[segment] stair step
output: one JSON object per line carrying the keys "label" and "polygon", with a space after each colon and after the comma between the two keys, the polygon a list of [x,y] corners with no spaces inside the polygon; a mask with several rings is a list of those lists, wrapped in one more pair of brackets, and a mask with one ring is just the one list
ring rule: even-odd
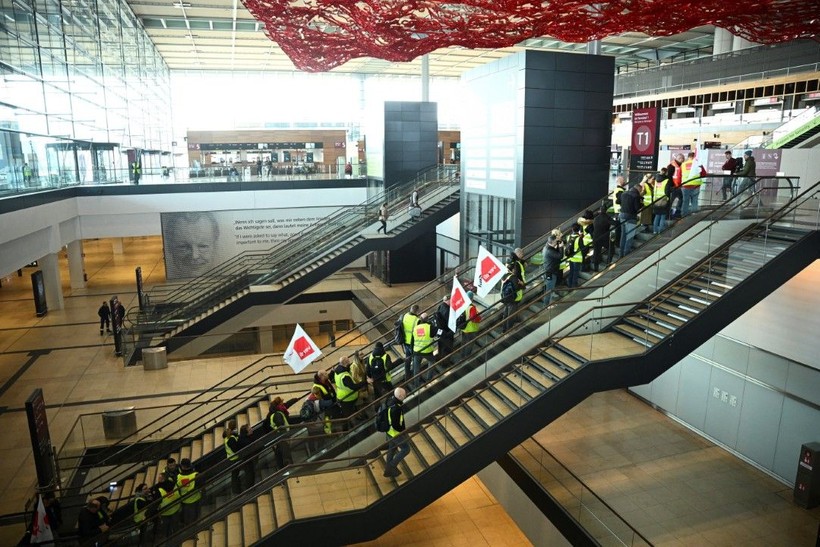
{"label": "stair step", "polygon": [[543,386],[547,388],[552,386],[555,380],[546,374],[550,374],[559,380],[565,377],[569,372],[545,356],[538,353],[538,355],[525,358],[525,362],[524,369],[527,374]]}
{"label": "stair step", "polygon": [[259,518],[256,504],[254,501],[243,505],[241,512],[243,537],[244,545],[251,545],[260,539],[259,528]]}
{"label": "stair step", "polygon": [[269,494],[264,494],[256,498],[256,502],[258,514],[260,531],[261,536],[264,537],[272,533],[277,528],[273,509],[272,500]]}
{"label": "stair step", "polygon": [[662,295],[668,300],[676,303],[679,305],[683,305],[696,310],[700,311],[708,307],[708,304],[700,301],[692,300],[688,295],[684,294],[668,294]]}
{"label": "stair step", "polygon": [[675,327],[679,327],[686,323],[684,320],[678,319],[671,316],[663,311],[657,310],[651,310],[647,308],[642,308],[638,310],[639,314],[651,321],[657,321],[671,325]]}
{"label": "stair step", "polygon": [[202,531],[198,532],[195,540],[195,547],[211,547],[212,543],[211,542],[211,533],[210,528]]}
{"label": "stair step", "polygon": [[203,454],[203,443],[202,439],[196,439],[191,442],[190,457],[193,463],[194,462],[201,458]]}
{"label": "stair step", "polygon": [[478,392],[478,396],[482,398],[489,407],[498,412],[503,416],[507,416],[515,410],[513,407],[513,403],[507,401],[493,390],[489,388],[486,388]]}
{"label": "stair step", "polygon": [[458,419],[453,417],[452,412],[448,411],[449,412],[438,421],[438,426],[445,431],[451,444],[456,442],[456,446],[461,446],[467,443],[473,437],[472,433],[465,429],[467,426],[462,426]]}
{"label": "stair step", "polygon": [[214,450],[214,432],[207,432],[201,437],[202,445],[202,450],[203,454],[208,454]]}
{"label": "stair step", "polygon": [[629,315],[624,318],[627,323],[640,329],[650,331],[654,334],[656,333],[661,336],[665,336],[670,334],[675,331],[669,327],[665,327],[651,320],[641,316]]}
{"label": "stair step", "polygon": [[715,295],[711,294],[685,286],[687,287],[678,287],[677,292],[688,297],[703,300],[709,303],[716,301],[719,297]]}
{"label": "stair step", "polygon": [[243,534],[241,516],[239,512],[233,512],[227,516],[226,522],[227,536],[227,541],[228,547],[241,546],[243,545]]}
{"label": "stair step", "polygon": [[410,452],[415,452],[415,455],[421,457],[428,467],[438,461],[441,457],[438,453],[434,444],[424,435],[420,432],[417,434],[412,436],[411,441],[413,448]]}
{"label": "stair step", "polygon": [[544,392],[544,387],[538,382],[525,373],[521,372],[520,367],[514,371],[504,376],[504,378],[507,383],[519,390],[523,391],[528,399],[536,397]]}
{"label": "stair step", "polygon": [[458,419],[468,430],[472,435],[477,435],[483,432],[486,428],[484,424],[479,422],[468,409],[466,406],[463,405],[453,408],[453,413]]}
{"label": "stair step", "polygon": [[510,384],[503,378],[491,383],[490,386],[496,390],[498,394],[506,398],[506,400],[517,408],[519,408],[532,398],[522,390],[520,391]]}
{"label": "stair step", "polygon": [[273,500],[273,505],[275,513],[275,517],[277,528],[281,528],[293,519],[293,514],[289,495],[286,486],[283,485],[274,487],[271,491],[271,495]]}
{"label": "stair step", "polygon": [[658,310],[663,312],[667,314],[672,314],[683,317],[689,319],[698,315],[694,312],[680,308],[679,306],[671,302],[666,302],[651,302],[651,305]]}
{"label": "stair step", "polygon": [[[556,344],[546,349],[544,353],[550,358],[558,362],[558,363],[571,370],[576,370],[583,362],[561,349],[559,344]],[[542,363],[538,362],[539,366]]]}
{"label": "stair step", "polygon": [[217,521],[212,524],[211,529],[210,538],[211,546],[216,547],[221,547],[227,545],[227,536],[226,525],[225,521]]}
{"label": "stair step", "polygon": [[660,336],[657,335],[650,332],[648,333],[637,327],[622,323],[614,325],[613,330],[642,343],[646,345],[653,345],[660,340]]}

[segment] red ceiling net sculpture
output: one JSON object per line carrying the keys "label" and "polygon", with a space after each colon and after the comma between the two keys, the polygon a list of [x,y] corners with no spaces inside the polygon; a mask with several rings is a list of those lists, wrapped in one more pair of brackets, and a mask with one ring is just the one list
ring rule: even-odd
{"label": "red ceiling net sculpture", "polygon": [[373,57],[402,63],[443,47],[458,46],[472,49],[508,47],[529,38],[547,36],[566,42],[581,43],[631,31],[657,36],[673,35],[698,26],[709,24],[728,29],[734,34],[754,42],[767,44],[817,36],[820,7],[818,0],[751,0],[741,3],[724,0],[631,0],[596,3],[566,0],[539,1],[513,0],[464,0],[458,3],[426,0],[242,0],[250,12],[265,25],[267,35],[278,44],[300,70],[325,71],[341,65],[352,58]]}

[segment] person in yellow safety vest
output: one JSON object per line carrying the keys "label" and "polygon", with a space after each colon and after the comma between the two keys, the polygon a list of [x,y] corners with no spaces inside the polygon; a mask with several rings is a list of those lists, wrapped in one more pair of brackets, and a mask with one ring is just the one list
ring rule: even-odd
{"label": "person in yellow safety vest", "polygon": [[413,339],[413,330],[416,324],[420,310],[419,306],[414,303],[409,312],[404,314],[401,319],[404,336],[403,342],[405,353],[404,365],[405,371],[405,379],[409,379],[412,374]]}
{"label": "person in yellow safety vest", "polygon": [[374,398],[379,399],[392,388],[390,371],[392,367],[392,361],[389,355],[386,353],[382,342],[376,342],[372,353],[369,357],[366,367],[366,373],[368,380],[373,385]]}
{"label": "person in yellow safety vest", "polygon": [[141,166],[139,162],[135,161],[131,163],[131,172],[133,181],[135,185],[138,185],[141,174]]}
{"label": "person in yellow safety vest", "polygon": [[197,477],[198,473],[193,469],[189,458],[183,458],[180,463],[181,470],[177,476],[176,485],[178,491],[181,498],[182,506],[182,520],[183,524],[188,525],[192,524],[199,518],[199,502],[201,499],[201,492],[197,487]]}
{"label": "person in yellow safety vest", "polygon": [[581,225],[575,222],[572,226],[572,232],[569,242],[571,253],[568,259],[569,263],[569,272],[567,280],[567,286],[571,288],[577,286],[580,273],[586,248],[584,244],[584,236]]}
{"label": "person in yellow safety vest", "polygon": [[[412,376],[417,377],[415,382],[418,386],[421,380],[418,377],[422,370],[434,364],[433,354],[435,349],[435,339],[433,335],[434,331],[426,313],[422,313],[419,318],[413,330],[413,369]],[[425,380],[429,380],[429,375]]]}
{"label": "person in yellow safety vest", "polygon": [[[356,383],[353,379],[350,373],[350,359],[347,357],[342,357],[335,369],[334,383],[336,390],[337,400],[341,407],[341,417],[346,419],[353,415],[356,410],[356,405],[359,395],[359,390],[368,384],[366,377],[362,382]],[[347,431],[350,425],[348,419],[343,424],[343,430]]]}
{"label": "person in yellow safety vest", "polygon": [[655,180],[654,173],[646,173],[641,181],[643,185],[642,206],[639,215],[638,230],[642,226],[644,232],[651,232],[652,226],[652,206]]}
{"label": "person in yellow safety vest", "polygon": [[398,468],[398,464],[406,457],[410,450],[406,435],[401,435],[405,429],[405,425],[402,404],[406,396],[406,391],[399,387],[394,390],[393,395],[388,405],[388,421],[390,426],[386,434],[388,441],[388,448],[385,458],[385,466],[384,477],[396,477],[402,473]]}
{"label": "person in yellow safety vest", "polygon": [[526,272],[523,255],[523,250],[520,248],[516,248],[513,252],[510,257],[516,265],[516,269],[514,271],[516,275],[520,281],[520,286],[523,288],[526,284]]}
{"label": "person in yellow safety vest", "polygon": [[673,187],[673,183],[666,174],[665,166],[661,171],[660,175],[656,177],[654,196],[655,196],[653,210],[654,215],[653,224],[653,234],[660,234],[666,227],[666,221],[669,213],[670,205],[670,195]]}
{"label": "person in yellow safety vest", "polygon": [[324,432],[329,435],[332,431],[332,427],[331,420],[339,416],[339,406],[336,402],[336,397],[334,388],[325,371],[318,371],[314,376],[314,383],[311,390],[315,397],[318,403],[318,411],[323,415],[324,428]]}
{"label": "person in yellow safety vest", "polygon": [[146,515],[146,508],[149,503],[149,495],[150,491],[145,483],[141,483],[136,488],[133,503],[133,520],[135,524],[139,526],[139,545],[142,545],[144,540],[147,523],[145,523]]}
{"label": "person in yellow safety vest", "polygon": [[[238,435],[236,431],[236,421],[232,419],[228,421],[223,432],[223,443],[225,450],[227,459],[232,462],[236,462],[240,459],[237,453],[240,449]],[[232,490],[234,494],[238,494],[242,492],[239,476],[240,471],[239,467],[234,465],[232,472]]]}
{"label": "person in yellow safety vest", "polygon": [[617,215],[620,211],[620,202],[619,195],[627,190],[626,183],[626,179],[622,176],[618,176],[616,180],[616,185],[611,194],[610,195],[610,203],[608,207],[607,212]]}
{"label": "person in yellow safety vest", "polygon": [[684,216],[699,211],[698,203],[700,190],[700,186],[704,183],[703,175],[705,174],[705,170],[696,160],[696,156],[694,152],[690,152],[686,160],[681,166],[682,174],[682,191],[683,195],[682,214]]}
{"label": "person in yellow safety vest", "polygon": [[164,473],[158,474],[158,482],[156,488],[160,498],[160,503],[159,512],[162,523],[163,537],[168,538],[177,530],[181,507],[179,493],[174,484],[168,480]]}

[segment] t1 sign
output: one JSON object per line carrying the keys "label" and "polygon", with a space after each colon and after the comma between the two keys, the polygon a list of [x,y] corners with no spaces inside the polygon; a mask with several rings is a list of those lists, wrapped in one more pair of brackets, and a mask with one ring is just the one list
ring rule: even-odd
{"label": "t1 sign", "polygon": [[634,109],[632,117],[632,139],[630,155],[630,179],[640,180],[644,172],[650,172],[656,170],[656,165],[659,145],[660,113],[659,108]]}

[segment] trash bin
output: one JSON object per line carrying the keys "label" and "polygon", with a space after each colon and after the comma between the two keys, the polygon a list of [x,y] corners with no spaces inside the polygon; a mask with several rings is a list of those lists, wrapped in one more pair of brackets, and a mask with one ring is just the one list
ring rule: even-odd
{"label": "trash bin", "polygon": [[142,351],[143,366],[145,370],[158,370],[167,368],[167,356],[165,347],[157,347],[155,348],[144,348]]}
{"label": "trash bin", "polygon": [[136,415],[133,406],[126,409],[102,412],[103,427],[105,438],[120,440],[137,432]]}

